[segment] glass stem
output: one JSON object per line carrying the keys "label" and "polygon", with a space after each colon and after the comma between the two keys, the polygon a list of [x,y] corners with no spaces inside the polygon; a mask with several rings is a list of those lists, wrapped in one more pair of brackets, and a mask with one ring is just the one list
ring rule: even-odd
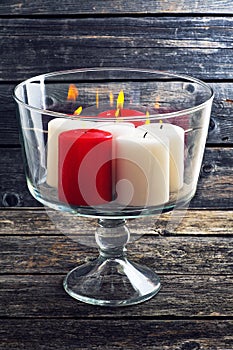
{"label": "glass stem", "polygon": [[122,258],[126,256],[126,249],[125,247],[129,240],[130,236],[129,230],[126,225],[126,221],[122,219],[98,219],[99,226],[96,232],[96,241],[99,248],[100,256],[105,259],[109,259],[118,257],[118,258],[122,257]]}

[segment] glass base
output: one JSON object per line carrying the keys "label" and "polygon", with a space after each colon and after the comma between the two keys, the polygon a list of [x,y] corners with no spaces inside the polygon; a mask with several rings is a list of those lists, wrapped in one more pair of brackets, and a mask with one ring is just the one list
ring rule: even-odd
{"label": "glass base", "polygon": [[90,304],[106,306],[125,306],[140,303],[153,297],[160,289],[160,281],[156,273],[147,267],[130,262],[125,257],[113,258],[106,258],[100,255],[97,259],[75,268],[69,272],[64,280],[64,287],[67,293],[76,299]]}

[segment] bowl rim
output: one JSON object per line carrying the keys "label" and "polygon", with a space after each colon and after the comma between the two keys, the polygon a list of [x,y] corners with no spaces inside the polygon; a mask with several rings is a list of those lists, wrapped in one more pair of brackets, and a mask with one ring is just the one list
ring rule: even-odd
{"label": "bowl rim", "polygon": [[[73,116],[69,114],[58,112],[32,106],[29,104],[22,101],[17,95],[17,90],[26,85],[32,82],[37,79],[42,81],[46,78],[61,75],[65,75],[77,73],[82,73],[94,71],[128,71],[152,74],[158,74],[171,77],[171,79],[179,78],[187,82],[194,83],[200,85],[209,91],[209,97],[203,102],[195,106],[177,111],[162,113],[150,114],[150,120],[159,119],[164,119],[178,117],[182,115],[186,115],[191,114],[198,111],[202,109],[206,106],[213,100],[214,96],[214,92],[211,86],[203,81],[185,74],[173,73],[169,71],[164,71],[149,69],[136,68],[124,67],[93,67],[91,68],[83,68],[64,70],[55,71],[34,76],[23,81],[15,86],[13,90],[13,97],[17,104],[22,106],[27,109],[33,112],[59,118],[76,119],[77,121],[77,116],[80,120],[99,121],[105,121],[106,123],[106,118],[102,117],[92,116],[94,117],[89,116],[75,115]],[[128,121],[134,121],[141,120],[144,116],[135,116],[131,116],[123,117],[117,117],[117,120]],[[112,121],[116,121],[116,117],[111,118],[107,118],[109,122]]]}

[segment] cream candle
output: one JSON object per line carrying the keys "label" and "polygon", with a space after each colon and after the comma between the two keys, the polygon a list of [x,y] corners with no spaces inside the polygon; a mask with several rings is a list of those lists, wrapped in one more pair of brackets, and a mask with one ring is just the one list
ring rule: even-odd
{"label": "cream candle", "polygon": [[98,122],[97,124],[99,129],[109,132],[112,134],[112,188],[113,198],[117,197],[116,196],[116,185],[115,187],[116,181],[116,138],[120,136],[128,135],[132,135],[135,131],[136,130],[134,124],[130,123],[124,122],[119,123],[115,122],[102,123]]}
{"label": "cream candle", "polygon": [[170,184],[170,192],[175,192],[181,189],[183,185],[184,163],[184,130],[180,127],[171,124],[165,123],[153,123],[141,126],[136,129],[141,130],[144,132],[148,132],[150,136],[162,141],[165,137],[169,139],[170,156],[170,174],[169,178]]}
{"label": "cream candle", "polygon": [[101,130],[110,132],[112,134],[113,138],[115,138],[119,136],[129,135],[134,133],[135,131],[135,127],[133,123],[128,123],[124,122],[118,123],[111,122],[105,123],[106,122],[101,123],[99,121],[95,127],[96,129],[98,124],[98,129],[102,129]]}
{"label": "cream candle", "polygon": [[55,118],[48,123],[48,130],[47,153],[47,185],[57,188],[58,186],[58,138],[60,133],[71,130],[88,128],[92,128],[94,124],[93,122],[77,120],[72,119],[60,118]]}
{"label": "cream candle", "polygon": [[165,204],[169,199],[169,142],[167,138],[164,138],[162,142],[150,137],[144,137],[137,132],[134,133],[136,134],[128,136],[120,136],[116,138],[116,182],[117,196],[116,200],[119,204],[137,206],[153,206]]}

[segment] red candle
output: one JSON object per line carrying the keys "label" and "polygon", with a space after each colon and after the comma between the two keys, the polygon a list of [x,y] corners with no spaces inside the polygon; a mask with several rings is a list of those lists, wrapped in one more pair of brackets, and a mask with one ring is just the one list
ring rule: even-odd
{"label": "red candle", "polygon": [[[123,109],[123,108],[119,110],[119,113],[117,109],[107,110],[98,114],[98,117],[103,118],[110,118],[125,117],[129,117],[144,116],[145,118],[145,113],[135,110],[127,109]],[[136,121],[131,121],[135,126],[136,127],[145,124],[145,121],[138,121],[134,120]],[[118,116],[115,115],[118,114]]]}
{"label": "red candle", "polygon": [[59,135],[59,162],[58,195],[60,200],[71,205],[76,205],[91,206],[103,204],[112,200],[112,134],[108,132],[96,129],[77,129],[63,132]]}

